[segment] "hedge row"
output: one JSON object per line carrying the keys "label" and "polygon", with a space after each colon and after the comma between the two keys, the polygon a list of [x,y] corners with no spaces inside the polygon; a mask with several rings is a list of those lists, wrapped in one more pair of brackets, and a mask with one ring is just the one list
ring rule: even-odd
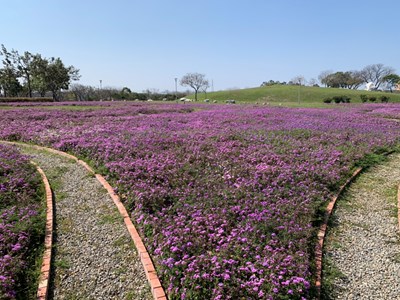
{"label": "hedge row", "polygon": [[[360,98],[363,103],[366,103],[368,101],[372,102],[376,102],[378,98],[375,96],[368,96],[364,94],[360,95]],[[389,102],[390,98],[390,97],[384,95],[379,97],[380,102],[385,103]]]}
{"label": "hedge row", "polygon": [[[365,103],[369,101],[371,102],[375,102],[379,99],[380,102],[384,103],[388,103],[390,99],[390,97],[384,95],[379,97],[379,98],[375,96],[368,96],[364,94],[360,95],[360,98],[363,103]],[[351,97],[347,96],[332,96],[334,97],[329,97],[324,99],[323,102],[326,103],[333,103],[331,102],[338,103],[350,103],[351,99]]]}
{"label": "hedge row", "polygon": [[54,102],[53,98],[49,97],[0,97],[0,102],[4,103],[15,102]]}

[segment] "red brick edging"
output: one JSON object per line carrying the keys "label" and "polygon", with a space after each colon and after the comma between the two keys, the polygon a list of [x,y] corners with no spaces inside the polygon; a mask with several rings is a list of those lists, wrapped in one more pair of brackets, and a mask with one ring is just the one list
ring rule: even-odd
{"label": "red brick edging", "polygon": [[338,198],[353,179],[361,172],[362,168],[357,168],[353,173],[349,179],[341,186],[337,194],[333,197],[329,203],[326,208],[323,222],[319,229],[317,236],[318,241],[315,249],[316,271],[316,280],[315,285],[317,289],[317,294],[318,292],[317,298],[320,299],[321,288],[322,278],[322,264],[323,250],[323,246],[328,224],[329,218],[332,214],[335,204]]}
{"label": "red brick edging", "polygon": [[397,202],[398,214],[398,218],[399,232],[400,230],[400,182],[399,184],[397,194],[398,200],[397,198],[398,202],[397,200],[398,204]]}
{"label": "red brick edging", "polygon": [[52,193],[48,179],[43,171],[38,165],[33,162],[30,162],[35,166],[37,170],[40,174],[45,187],[46,203],[46,218],[45,233],[44,250],[43,259],[41,267],[40,277],[39,282],[37,293],[37,300],[46,300],[48,295],[51,261],[52,250],[53,236],[53,200]]}
{"label": "red brick edging", "polygon": [[[153,263],[146,248],[130,218],[128,213],[122,202],[120,201],[120,197],[116,194],[111,186],[102,175],[96,174],[92,168],[85,162],[72,155],[65,152],[50,148],[17,142],[10,142],[4,141],[5,143],[17,145],[29,146],[39,150],[44,150],[73,160],[85,167],[90,173],[94,175],[107,191],[117,207],[124,220],[124,222],[133,241],[140,257],[154,300],[167,300],[167,297],[158,277]],[[47,237],[47,230],[46,235]]]}

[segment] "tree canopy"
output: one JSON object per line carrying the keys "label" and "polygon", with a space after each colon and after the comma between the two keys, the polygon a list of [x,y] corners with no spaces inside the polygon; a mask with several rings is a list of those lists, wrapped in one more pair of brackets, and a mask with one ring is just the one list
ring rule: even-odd
{"label": "tree canopy", "polygon": [[386,83],[387,88],[392,92],[393,88],[400,84],[400,76],[395,74],[391,74],[384,76],[382,79],[383,82]]}
{"label": "tree canopy", "polygon": [[38,93],[42,96],[45,96],[46,92],[51,92],[54,100],[59,100],[61,90],[68,90],[71,81],[80,79],[79,70],[72,66],[65,66],[61,59],[52,57],[51,59],[44,58],[39,54],[33,54],[27,51],[22,54],[15,50],[8,51],[4,45],[1,46],[0,54],[3,58],[3,68],[0,68],[0,89],[4,96],[17,96],[22,95],[31,97],[34,91]]}

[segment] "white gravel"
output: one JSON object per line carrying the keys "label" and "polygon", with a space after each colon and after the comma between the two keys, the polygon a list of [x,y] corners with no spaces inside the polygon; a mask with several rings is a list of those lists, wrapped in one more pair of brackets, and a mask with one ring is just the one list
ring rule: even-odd
{"label": "white gravel", "polygon": [[98,300],[121,299],[153,299],[151,294],[142,265],[123,221],[110,197],[98,181],[77,163],[45,151],[29,150],[22,146],[22,152],[29,152],[33,159],[46,173],[55,194],[55,229],[54,266],[52,275],[53,281],[50,288],[50,299],[94,299]]}
{"label": "white gravel", "polygon": [[337,220],[337,224],[328,232],[325,254],[333,263],[343,276],[340,276],[333,281],[333,291],[328,298],[337,299],[400,299],[400,241],[396,207],[397,203],[397,188],[400,181],[400,154],[391,156],[387,162],[368,170],[352,183],[349,189],[338,203],[334,216]]}

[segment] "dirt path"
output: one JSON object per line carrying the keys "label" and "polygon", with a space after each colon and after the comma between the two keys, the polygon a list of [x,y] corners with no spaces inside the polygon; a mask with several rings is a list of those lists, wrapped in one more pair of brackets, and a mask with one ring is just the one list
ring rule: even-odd
{"label": "dirt path", "polygon": [[[329,230],[324,251],[324,259],[323,299],[400,299],[400,244],[397,214],[397,188],[400,182],[400,154],[389,156],[389,160],[378,166],[371,168],[357,178],[339,201],[333,216],[333,223]],[[326,273],[332,274],[331,279]]]}
{"label": "dirt path", "polygon": [[53,256],[52,277],[49,299],[153,299],[142,265],[122,218],[109,195],[96,179],[92,176],[80,165],[75,162],[43,150],[36,150],[30,147],[20,147],[22,153],[29,154],[36,163],[43,169],[47,176],[54,193],[55,203],[55,243]]}

